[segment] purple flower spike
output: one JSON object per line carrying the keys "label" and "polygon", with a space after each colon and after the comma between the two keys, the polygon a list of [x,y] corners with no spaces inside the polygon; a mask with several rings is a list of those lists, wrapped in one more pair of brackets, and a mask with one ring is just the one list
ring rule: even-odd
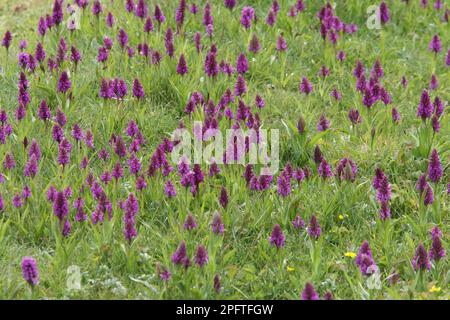
{"label": "purple flower spike", "polygon": [[417,248],[413,259],[412,262],[413,269],[416,271],[422,270],[426,271],[430,269],[430,265],[427,252],[422,243],[420,243]]}
{"label": "purple flower spike", "polygon": [[270,243],[271,245],[275,245],[277,249],[279,249],[283,247],[285,242],[285,237],[283,233],[279,224],[276,224],[273,229],[270,239]]}
{"label": "purple flower spike", "polygon": [[437,236],[433,236],[432,239],[432,245],[430,249],[429,256],[430,259],[436,262],[440,260],[445,257],[446,253],[446,252],[442,244],[441,238]]}
{"label": "purple flower spike", "polygon": [[197,227],[197,223],[196,223],[195,219],[191,213],[189,213],[184,223],[184,229],[189,231],[195,229]]}
{"label": "purple flower spike", "polygon": [[197,248],[195,257],[194,258],[195,263],[200,267],[203,267],[208,261],[208,255],[207,251],[205,247],[201,245],[200,244]]}
{"label": "purple flower spike", "polygon": [[145,94],[144,91],[143,87],[139,80],[137,79],[135,79],[133,83],[133,94],[138,100],[143,98]]}
{"label": "purple flower spike", "polygon": [[245,29],[249,29],[251,27],[252,21],[253,20],[255,19],[255,13],[253,8],[249,6],[244,6],[242,10],[241,16],[241,20],[240,21],[242,25]]}
{"label": "purple flower spike", "polygon": [[441,52],[442,50],[442,44],[439,35],[435,34],[437,35],[434,35],[429,45],[429,50],[435,53],[436,54]]}
{"label": "purple flower spike", "polygon": [[255,33],[254,33],[249,43],[248,47],[248,51],[255,53],[255,54],[258,53],[261,48],[261,46],[258,38]]}
{"label": "purple flower spike", "polygon": [[66,71],[63,71],[60,76],[57,88],[59,93],[60,92],[65,93],[71,89],[71,82],[68,75]]}
{"label": "purple flower spike", "polygon": [[314,286],[311,283],[307,282],[301,296],[302,300],[319,300],[319,296],[315,290]]}
{"label": "purple flower spike", "polygon": [[436,149],[433,149],[429,160],[428,173],[429,178],[431,182],[437,183],[442,179],[443,173],[441,162],[439,156],[439,155]]}
{"label": "purple flower spike", "polygon": [[300,92],[305,94],[308,95],[313,91],[313,87],[309,81],[306,77],[303,77],[301,82],[299,86],[299,88]]}
{"label": "purple flower spike", "polygon": [[301,215],[296,215],[295,219],[292,221],[292,225],[293,225],[295,229],[300,229],[304,228],[305,224],[305,223],[301,217],[299,216]]}
{"label": "purple flower spike", "polygon": [[181,53],[177,67],[177,73],[183,76],[184,75],[188,73],[188,67],[183,53],[182,55]]}
{"label": "purple flower spike", "polygon": [[377,266],[374,262],[371,250],[368,242],[364,241],[361,246],[359,250],[358,254],[355,260],[356,265],[360,267],[360,270],[363,275],[368,276],[370,275],[377,270]]}
{"label": "purple flower spike", "polygon": [[30,284],[33,287],[37,285],[39,281],[39,274],[36,261],[33,257],[24,257],[21,264],[22,268],[22,273],[24,280]]}
{"label": "purple flower spike", "polygon": [[380,17],[380,21],[383,25],[389,22],[390,18],[390,13],[387,4],[383,1],[380,5],[379,11]]}
{"label": "purple flower spike", "polygon": [[165,185],[164,188],[165,195],[169,198],[172,198],[176,196],[176,192],[175,188],[173,184],[170,180],[168,180]]}
{"label": "purple flower spike", "polygon": [[217,212],[215,212],[213,218],[213,222],[212,220],[211,226],[213,233],[218,234],[223,234],[224,230],[224,224],[222,223],[222,219],[220,214]]}
{"label": "purple flower spike", "polygon": [[236,68],[237,72],[241,74],[245,74],[248,70],[248,61],[245,55],[246,54],[241,53],[238,58],[236,64]]}
{"label": "purple flower spike", "polygon": [[318,239],[320,236],[321,232],[321,228],[319,224],[315,215],[312,215],[309,225],[307,230],[309,235],[314,239]]}
{"label": "purple flower spike", "polygon": [[222,187],[219,200],[220,204],[225,210],[228,204],[228,195],[227,191],[225,187]]}

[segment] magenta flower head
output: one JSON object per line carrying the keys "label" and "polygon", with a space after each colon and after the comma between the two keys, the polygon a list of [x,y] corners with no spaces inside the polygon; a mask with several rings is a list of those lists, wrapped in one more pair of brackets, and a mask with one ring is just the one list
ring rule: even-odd
{"label": "magenta flower head", "polygon": [[76,47],[72,46],[71,49],[71,54],[70,59],[75,65],[75,66],[79,63],[81,59],[81,55],[79,51],[78,51]]}
{"label": "magenta flower head", "polygon": [[333,174],[331,170],[331,168],[327,161],[323,158],[320,163],[318,167],[318,170],[319,176],[323,178],[324,180],[333,176]]}
{"label": "magenta flower head", "polygon": [[145,94],[144,91],[143,87],[139,80],[137,79],[135,79],[133,83],[133,87],[132,92],[133,90],[133,96],[137,98],[138,100],[143,98]]}
{"label": "magenta flower head", "polygon": [[236,0],[224,0],[224,3],[225,7],[231,10],[236,6]]}
{"label": "magenta flower head", "polygon": [[151,18],[149,15],[149,18],[148,16],[144,25],[144,32],[149,33],[153,31],[154,31],[154,26]]}
{"label": "magenta flower head", "polygon": [[98,0],[94,0],[92,8],[92,14],[97,17],[103,12],[103,9],[100,1]]}
{"label": "magenta flower head", "polygon": [[24,171],[24,175],[29,177],[34,178],[36,175],[38,171],[38,162],[36,156],[33,154],[32,154],[29,159],[25,166]]}
{"label": "magenta flower head", "polygon": [[303,77],[300,83],[299,88],[300,92],[305,94],[308,95],[313,91],[313,87],[309,80],[305,77]]}
{"label": "magenta flower head", "polygon": [[5,170],[10,170],[16,167],[16,163],[15,159],[12,153],[7,153],[5,156],[4,163],[3,161],[3,166]]}
{"label": "magenta flower head", "polygon": [[315,215],[312,215],[309,225],[307,229],[309,235],[314,239],[318,239],[320,236],[321,232],[321,228],[319,224]]}
{"label": "magenta flower head", "polygon": [[361,123],[362,119],[358,110],[356,109],[351,108],[349,111],[348,117],[350,121],[353,125],[357,125]]}
{"label": "magenta flower head", "polygon": [[110,12],[108,12],[106,19],[106,25],[110,28],[112,28],[114,24],[115,21],[114,18],[113,14]]}
{"label": "magenta flower head", "polygon": [[381,180],[385,178],[385,175],[381,168],[377,167],[375,171],[375,174],[372,185],[373,185],[374,189],[377,190],[379,189],[381,182]]}
{"label": "magenta flower head", "polygon": [[436,96],[433,104],[435,116],[440,117],[443,113],[444,109],[444,105],[440,98],[437,96]]}
{"label": "magenta flower head", "polygon": [[39,274],[36,261],[33,257],[24,257],[21,264],[22,268],[22,273],[24,280],[28,283],[33,287],[37,285],[39,281]]}
{"label": "magenta flower head", "polygon": [[219,274],[216,274],[214,277],[214,281],[213,286],[216,293],[219,294],[221,290],[221,282]]}
{"label": "magenta flower head", "polygon": [[426,271],[430,269],[430,263],[428,257],[428,255],[422,243],[420,243],[417,248],[413,259],[412,262],[413,269],[416,271],[422,270]]}
{"label": "magenta flower head", "polygon": [[46,21],[44,17],[40,17],[39,19],[38,26],[38,34],[42,37],[44,37],[46,33],[47,29],[47,25]]}
{"label": "magenta flower head", "polygon": [[298,12],[302,12],[304,11],[306,7],[303,0],[297,0],[296,4],[295,5],[296,10],[298,10]]}
{"label": "magenta flower head", "polygon": [[210,25],[212,26],[214,24],[213,19],[211,8],[211,6],[209,2],[207,2],[204,8],[203,21],[203,25],[206,27]]}
{"label": "magenta flower head", "polygon": [[216,77],[219,71],[219,67],[217,63],[216,57],[216,53],[212,51],[211,51],[206,55],[204,67],[206,73],[208,77]]}
{"label": "magenta flower head", "polygon": [[432,238],[436,237],[440,237],[439,238],[443,236],[443,234],[440,228],[437,225],[435,226],[431,229],[430,234]]}
{"label": "magenta flower head", "polygon": [[434,74],[432,74],[429,86],[430,90],[436,90],[438,88],[439,84],[439,82],[436,75]]}
{"label": "magenta flower head", "polygon": [[315,290],[314,286],[309,282],[307,282],[301,296],[302,300],[319,300],[319,296]]}
{"label": "magenta flower head", "polygon": [[194,41],[197,52],[198,53],[200,53],[202,49],[202,45],[201,40],[202,42],[202,36],[200,32],[196,32],[194,35]]}
{"label": "magenta flower head", "polygon": [[247,91],[247,87],[246,82],[244,78],[241,74],[239,74],[235,84],[235,95],[238,96],[243,96]]}
{"label": "magenta flower head", "polygon": [[440,131],[440,123],[439,119],[437,115],[434,115],[432,119],[432,127],[434,132],[439,133]]}
{"label": "magenta flower head", "polygon": [[377,198],[380,203],[387,202],[389,202],[391,198],[391,187],[388,180],[386,176],[385,176],[380,180],[379,184],[379,188],[377,190]]}
{"label": "magenta flower head", "polygon": [[176,9],[175,15],[176,25],[177,23],[177,28],[180,29],[184,22],[185,16],[185,12],[187,8],[186,0],[180,0],[178,5]]}
{"label": "magenta flower head", "polygon": [[[63,18],[63,11],[62,4],[63,6],[62,0],[55,0],[54,2],[52,15],[51,18],[52,23],[56,25],[57,26],[62,22]],[[47,21],[47,26],[50,27],[51,27],[48,22],[50,21]]]}
{"label": "magenta flower head", "polygon": [[429,45],[429,50],[435,53],[436,54],[442,51],[442,44],[440,38],[437,34],[435,34],[432,39]]}
{"label": "magenta flower head", "polygon": [[218,234],[223,234],[224,230],[224,226],[220,213],[216,211],[214,214],[211,226],[213,233]]}
{"label": "magenta flower head", "polygon": [[242,25],[245,29],[249,29],[251,27],[252,21],[253,20],[255,19],[255,13],[253,7],[248,6],[244,6],[242,10],[241,16],[241,20],[240,21]]}
{"label": "magenta flower head", "polygon": [[244,53],[241,53],[238,57],[236,64],[236,68],[237,72],[241,74],[245,74],[248,70],[248,61]]}
{"label": "magenta flower head", "polygon": [[255,54],[258,53],[261,48],[261,46],[258,38],[254,32],[248,46],[248,51],[255,53]]}
{"label": "magenta flower head", "polygon": [[53,212],[56,217],[61,221],[63,221],[66,216],[68,215],[69,211],[68,203],[64,192],[61,191],[56,193],[53,204]]}
{"label": "magenta flower head", "polygon": [[357,167],[355,163],[352,159],[346,158],[342,158],[336,168],[336,172],[335,176],[340,180],[347,180],[352,182],[355,181],[357,172],[358,171]]}
{"label": "magenta flower head", "polygon": [[172,256],[172,262],[176,265],[178,265],[185,264],[186,260],[190,260],[189,259],[187,256],[186,249],[186,245],[185,241],[182,241],[179,246],[176,250]]}
{"label": "magenta flower head", "polygon": [[60,92],[65,93],[71,89],[71,82],[68,75],[66,71],[63,71],[60,76],[57,88],[59,93]]}
{"label": "magenta flower head", "polygon": [[436,262],[440,260],[445,257],[446,253],[439,236],[433,236],[432,239],[432,245],[429,252],[429,258],[434,261]]}
{"label": "magenta flower head", "polygon": [[196,223],[195,219],[191,213],[189,213],[184,223],[184,229],[189,231],[195,229],[197,227],[197,223]]}
{"label": "magenta flower head", "polygon": [[330,74],[330,70],[324,65],[323,64],[319,70],[318,74],[323,78],[325,78]]}
{"label": "magenta flower head", "polygon": [[45,60],[46,54],[46,53],[41,43],[40,42],[36,45],[35,54],[35,59],[40,63],[41,63]]}
{"label": "magenta flower head", "polygon": [[387,5],[384,0],[380,5],[379,9],[380,21],[383,25],[389,22],[390,18],[390,13]]}
{"label": "magenta flower head", "polygon": [[314,158],[313,156],[314,161],[316,164],[320,164],[324,158],[321,150],[319,146],[320,145],[316,145],[314,149]]}
{"label": "magenta flower head", "polygon": [[276,23],[276,16],[277,18],[276,14],[273,9],[270,9],[266,18],[266,21],[267,25],[272,26]]}
{"label": "magenta flower head", "polygon": [[135,228],[135,216],[139,209],[139,205],[137,200],[134,194],[130,193],[126,201],[123,203],[122,208],[124,211],[124,218],[123,216],[124,224],[124,229],[123,231],[125,239],[130,243],[137,236],[137,232]]}
{"label": "magenta flower head", "polygon": [[109,56],[109,51],[106,47],[101,46],[98,50],[97,61],[101,63],[103,63],[107,61]]}
{"label": "magenta flower head", "polygon": [[128,34],[124,31],[126,30],[120,29],[118,35],[117,34],[117,39],[119,43],[119,45],[123,48],[125,48],[128,44]]}
{"label": "magenta flower head", "polygon": [[173,184],[170,180],[168,180],[165,185],[164,188],[164,192],[165,194],[168,198],[172,198],[176,196],[176,192],[175,188]]}
{"label": "magenta flower head", "polygon": [[292,222],[293,227],[296,229],[300,229],[304,228],[305,224],[305,223],[301,217],[299,216],[301,215],[296,215],[295,219]]}
{"label": "magenta flower head", "polygon": [[166,19],[164,14],[159,5],[156,5],[155,8],[154,14],[154,18],[158,23],[160,25],[165,22]]}
{"label": "magenta flower head", "polygon": [[322,114],[320,117],[319,121],[317,125],[317,131],[321,132],[324,131],[325,131],[330,128],[330,121],[326,118],[325,114]]}
{"label": "magenta flower head", "polygon": [[173,36],[173,32],[171,28],[169,27],[166,32],[165,37],[165,46],[167,55],[172,58],[174,55],[175,47],[174,49]]}
{"label": "magenta flower head", "polygon": [[225,187],[222,187],[219,199],[219,201],[221,205],[225,210],[228,204],[228,195],[227,191]]}
{"label": "magenta flower head", "polygon": [[58,149],[58,163],[63,166],[65,166],[70,163],[70,158],[72,147],[71,143],[65,138],[63,138],[59,144]]}
{"label": "magenta flower head", "polygon": [[208,261],[209,257],[206,249],[203,245],[199,245],[197,248],[195,258],[194,256],[194,261],[199,267],[203,267]]}
{"label": "magenta flower head", "polygon": [[368,276],[375,272],[378,268],[374,262],[371,250],[368,242],[364,241],[361,246],[359,250],[358,254],[355,260],[356,265],[359,266],[360,270],[363,275]]}
{"label": "magenta flower head", "polygon": [[283,36],[281,35],[280,35],[277,40],[276,47],[277,51],[278,51],[282,52],[287,50],[287,44]]}
{"label": "magenta flower head", "polygon": [[380,217],[380,219],[384,221],[385,220],[391,217],[391,213],[390,209],[389,204],[388,202],[382,202],[381,205],[379,213]]}
{"label": "magenta flower head", "polygon": [[277,249],[279,249],[283,247],[285,242],[285,237],[283,233],[279,224],[276,224],[273,229],[272,232],[270,239],[270,243],[271,245],[275,245]]}
{"label": "magenta flower head", "polygon": [[21,208],[23,205],[23,201],[21,195],[18,193],[16,193],[13,198],[12,202],[13,202],[14,207],[19,208]]}
{"label": "magenta flower head", "polygon": [[441,179],[443,175],[443,172],[439,155],[436,149],[433,149],[429,160],[428,171],[428,175],[430,180],[435,183],[438,183]]}
{"label": "magenta flower head", "polygon": [[185,58],[184,54],[181,54],[179,60],[177,67],[177,73],[183,76],[184,75],[188,73],[188,67]]}
{"label": "magenta flower head", "polygon": [[399,111],[398,112],[397,108],[393,107],[391,112],[392,116],[392,119],[393,123],[399,123],[401,119]]}
{"label": "magenta flower head", "polygon": [[280,174],[277,180],[278,188],[278,194],[284,197],[288,196],[291,192],[291,188],[290,179],[289,177],[283,174]]}
{"label": "magenta flower head", "polygon": [[446,58],[445,62],[446,60],[446,65],[449,66],[450,66],[450,48],[447,52]]}

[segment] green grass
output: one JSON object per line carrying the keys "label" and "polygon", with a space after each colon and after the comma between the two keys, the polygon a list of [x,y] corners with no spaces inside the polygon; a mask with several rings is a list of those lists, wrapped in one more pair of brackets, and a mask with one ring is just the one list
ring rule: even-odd
{"label": "green grass", "polygon": [[[287,8],[295,1],[279,0],[281,8],[276,25],[272,28],[263,23],[271,1],[245,1],[256,8],[258,23],[246,32],[239,23],[241,4],[231,14],[219,0],[213,0],[214,40],[218,46],[218,58],[234,63],[240,52],[246,52],[250,68],[246,78],[249,91],[244,98],[251,105],[257,92],[264,97],[267,106],[260,112],[263,128],[280,130],[280,159],[283,166],[289,161],[295,167],[309,165],[316,175],[284,198],[278,197],[275,178],[270,190],[255,193],[248,190],[242,178],[243,166],[222,167],[221,178],[206,178],[199,197],[193,197],[181,187],[175,172],[169,176],[176,184],[178,196],[168,200],[163,193],[165,179],[160,174],[147,180],[148,188],[141,193],[135,191],[135,179],[124,167],[125,177],[117,186],[113,182],[104,188],[113,205],[113,220],[100,225],[75,222],[72,201],[77,197],[89,171],[78,169],[81,159],[88,155],[93,176],[99,177],[104,170],[111,170],[118,157],[110,150],[112,159],[103,164],[96,154],[103,147],[108,148],[112,133],[125,135],[126,124],[134,118],[147,142],[138,153],[145,173],[154,149],[183,121],[189,128],[195,119],[204,119],[200,112],[190,120],[183,111],[192,91],[201,91],[217,102],[227,87],[233,88],[236,77],[219,76],[213,81],[204,75],[203,64],[207,49],[197,56],[192,38],[196,31],[204,32],[201,19],[204,1],[196,1],[201,9],[197,16],[187,13],[183,36],[175,37],[176,58],[184,52],[190,72],[183,78],[176,74],[177,59],[164,58],[159,67],[145,64],[142,58],[125,59],[116,41],[117,28],[125,27],[133,47],[144,40],[141,21],[124,11],[122,1],[104,1],[104,6],[115,15],[116,23],[113,29],[106,29],[103,12],[99,27],[88,7],[80,29],[71,34],[67,29],[54,30],[42,40],[48,56],[53,56],[60,36],[80,50],[83,60],[75,72],[71,69],[74,100],[69,100],[57,93],[55,76],[39,72],[29,76],[31,100],[25,119],[18,123],[13,117],[17,104],[17,48],[20,39],[28,39],[28,51],[33,52],[39,38],[35,30],[39,16],[51,10],[50,0],[30,2],[4,1],[0,3],[0,33],[10,29],[14,36],[13,47],[7,57],[4,48],[0,48],[0,64],[4,71],[0,78],[0,108],[7,110],[15,131],[0,148],[0,161],[6,152],[13,152],[17,165],[13,171],[4,172],[6,180],[0,187],[6,209],[0,215],[0,271],[0,299],[50,298],[115,299],[193,298],[198,299],[298,299],[307,281],[312,282],[321,296],[328,290],[338,299],[448,299],[450,275],[447,257],[427,272],[425,289],[415,285],[416,275],[410,264],[419,241],[428,249],[432,243],[428,231],[436,224],[443,230],[443,246],[448,248],[450,201],[445,189],[449,179],[450,131],[448,106],[441,117],[441,132],[422,146],[437,148],[445,170],[444,177],[435,190],[436,204],[421,210],[415,184],[420,174],[427,171],[428,155],[416,151],[422,121],[415,116],[421,93],[435,72],[441,85],[430,94],[448,102],[450,74],[442,53],[435,59],[427,48],[433,34],[440,34],[445,53],[450,44],[449,25],[440,21],[443,11],[421,10],[417,4],[389,1],[392,20],[382,29],[383,47],[380,32],[366,28],[366,9],[373,2],[352,0],[337,4],[336,13],[345,23],[358,23],[359,32],[341,37],[336,48],[321,39],[316,14],[325,1],[307,1],[307,10],[294,19],[287,17]],[[63,172],[57,162],[58,145],[51,139],[51,127],[34,119],[41,99],[46,99],[54,113],[59,104],[67,116],[66,136],[75,123],[94,132],[95,151],[73,143],[71,163]],[[393,104],[388,106],[378,103],[370,113],[362,104],[352,72],[358,58],[364,63],[368,72],[377,58],[381,60],[385,74],[382,83],[393,96]],[[333,169],[341,158],[350,157],[359,165],[356,182],[321,181],[312,158],[314,146],[318,144]],[[45,193],[51,184],[60,189],[71,186],[75,193],[70,202],[71,236],[63,239]],[[370,289],[352,258],[344,256],[346,252],[357,252],[364,239],[368,241],[381,274],[381,289]],[[371,183],[376,166],[382,167],[392,185],[391,220],[383,222],[378,217],[379,206]],[[190,258],[194,255],[196,246],[201,243],[209,250],[209,263],[201,270],[195,265],[186,271],[173,265],[169,258],[182,240],[186,240]],[[137,217],[138,237],[129,245],[123,237],[122,211],[116,205],[131,192],[137,193],[140,208]],[[315,271],[310,254],[310,239],[305,230],[298,232],[290,224],[297,213],[307,222],[315,213],[322,228],[320,261]],[[122,103],[106,102],[97,97],[101,77],[126,79],[130,93]],[[42,152],[38,176],[32,180],[21,175],[28,156],[22,142],[25,138],[39,141]],[[34,256],[38,263],[41,280],[32,292],[22,277],[20,265],[23,256]],[[104,34],[115,41],[106,68],[100,67],[95,58]],[[79,265],[82,275],[81,290],[67,290],[67,267]],[[285,248],[277,250],[268,242],[273,226],[278,223],[286,236]],[[13,208],[11,200],[26,184],[31,187],[33,195],[21,209]],[[309,142],[299,151],[299,134],[291,129],[301,116],[305,117]],[[210,223],[215,210],[221,211],[225,226],[225,236],[219,237],[211,233]],[[133,78],[140,78],[145,90],[145,101],[138,102],[130,95]],[[162,28],[173,27],[176,1],[162,2],[167,21]],[[302,76],[307,76],[315,86],[311,96],[299,94],[298,85]],[[151,47],[164,52],[163,33],[154,32],[146,39]],[[248,41],[254,31],[258,36],[263,50],[255,55],[247,52]],[[347,115],[351,107],[360,110],[363,122],[357,129],[351,127]],[[316,124],[324,111],[332,126],[324,135],[317,133]],[[196,217],[198,228],[190,232],[183,230],[183,222],[189,211]],[[166,285],[158,278],[156,267],[157,263],[170,269],[172,277]],[[227,187],[230,199],[227,209],[221,209],[218,199],[222,185]],[[89,217],[97,205],[87,189],[82,194]],[[280,32],[284,34],[288,47],[287,53],[279,53],[274,49]],[[391,106],[397,107],[402,117],[400,124],[391,124]],[[214,293],[213,279],[216,272],[222,277],[222,292]],[[331,69],[330,76],[323,80],[317,74],[323,63]],[[335,86],[344,98],[338,103],[329,95]],[[394,271],[401,276],[397,285],[390,285],[388,278]],[[341,64],[335,58],[337,50],[346,51],[347,59]],[[404,74],[410,82],[405,90],[399,83]],[[220,123],[221,130],[229,127],[226,120]],[[371,141],[371,129],[376,128],[375,140]],[[432,285],[441,288],[439,292],[430,292]],[[210,46],[209,40],[204,36],[203,45]],[[64,69],[71,68],[70,62],[65,62]],[[149,1],[152,12],[155,1]]]}

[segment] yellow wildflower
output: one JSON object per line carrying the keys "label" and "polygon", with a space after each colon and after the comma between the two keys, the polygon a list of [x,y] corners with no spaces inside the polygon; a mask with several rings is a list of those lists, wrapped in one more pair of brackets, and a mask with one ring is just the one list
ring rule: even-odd
{"label": "yellow wildflower", "polygon": [[356,257],[356,253],[352,252],[348,252],[344,253],[344,256],[347,257],[354,259]]}
{"label": "yellow wildflower", "polygon": [[441,288],[440,287],[436,287],[434,284],[430,289],[429,292],[432,293],[436,293],[441,291]]}

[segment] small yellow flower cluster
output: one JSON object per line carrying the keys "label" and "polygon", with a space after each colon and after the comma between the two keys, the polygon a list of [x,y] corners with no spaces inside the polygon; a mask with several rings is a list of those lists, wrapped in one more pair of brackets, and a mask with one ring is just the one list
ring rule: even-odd
{"label": "small yellow flower cluster", "polygon": [[347,252],[343,254],[345,255],[343,256],[348,257],[353,259],[357,256],[356,253],[352,252]]}

